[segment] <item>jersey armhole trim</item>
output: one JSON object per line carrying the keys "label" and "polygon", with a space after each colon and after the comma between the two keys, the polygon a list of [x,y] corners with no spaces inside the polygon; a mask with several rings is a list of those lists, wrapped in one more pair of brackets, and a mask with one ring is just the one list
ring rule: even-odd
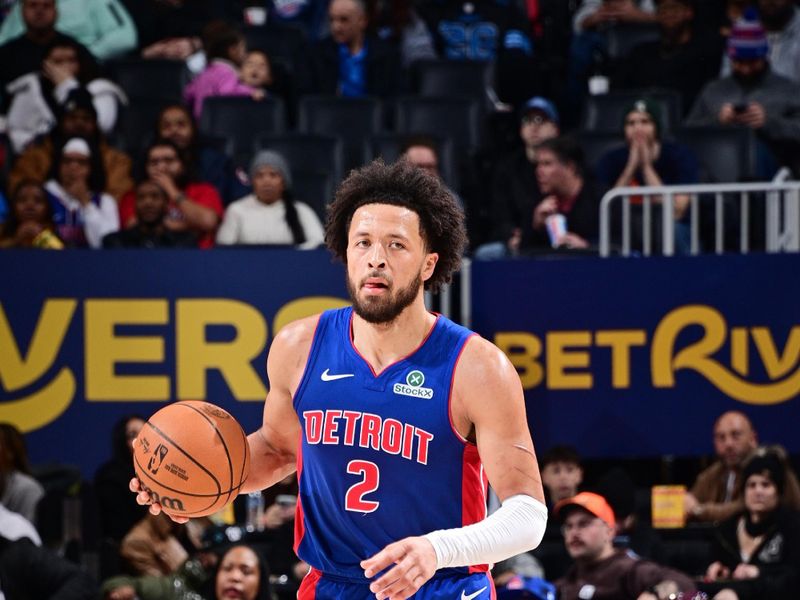
{"label": "jersey armhole trim", "polygon": [[465,339],[457,355],[453,364],[450,386],[447,403],[448,418],[452,432],[459,441],[468,446],[476,446],[476,444],[463,437],[455,426],[453,419],[452,406],[452,399],[454,392],[455,377],[458,366],[469,341],[474,337],[479,337],[476,332],[471,332]]}
{"label": "jersey armhole trim", "polygon": [[[299,416],[298,405],[298,400],[301,398],[310,376],[313,364],[316,360],[317,355],[316,350],[321,337],[320,332],[323,319],[327,313],[327,311],[320,314],[315,325],[311,344],[305,364],[303,374],[292,399],[292,403],[295,410]],[[327,318],[325,326],[327,326]]]}

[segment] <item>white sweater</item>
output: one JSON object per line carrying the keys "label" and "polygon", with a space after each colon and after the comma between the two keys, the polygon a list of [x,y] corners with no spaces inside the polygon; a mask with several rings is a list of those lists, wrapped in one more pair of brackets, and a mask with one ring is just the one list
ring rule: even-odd
{"label": "white sweater", "polygon": [[[216,243],[221,245],[244,244],[282,244],[289,245],[293,243],[293,237],[285,218],[285,202],[281,200],[269,205],[258,200],[253,193],[230,204],[226,211],[221,225],[217,233]],[[316,248],[324,242],[324,231],[320,220],[312,208],[305,203],[294,201],[300,224],[305,234],[306,242],[297,247],[304,249]]]}

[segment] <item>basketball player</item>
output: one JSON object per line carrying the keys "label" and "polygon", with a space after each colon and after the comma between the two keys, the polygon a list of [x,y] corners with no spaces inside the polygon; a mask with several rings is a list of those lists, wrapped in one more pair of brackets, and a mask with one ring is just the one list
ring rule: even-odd
{"label": "basketball player", "polygon": [[[405,162],[387,166],[377,162],[351,174],[342,184],[329,211],[325,243],[345,263],[352,306],[288,324],[274,339],[267,362],[270,387],[261,428],[249,436],[252,463],[244,492],[264,489],[297,469],[300,493],[297,511],[295,550],[312,568],[300,587],[299,599],[406,599],[404,598],[482,600],[495,597],[488,569],[491,564],[536,547],[543,536],[547,517],[539,471],[527,423],[520,380],[512,365],[497,347],[468,330],[424,308],[423,287],[436,291],[457,270],[466,241],[463,211],[440,180]],[[486,478],[503,504],[486,518]],[[139,503],[151,502],[147,492],[138,492]]]}

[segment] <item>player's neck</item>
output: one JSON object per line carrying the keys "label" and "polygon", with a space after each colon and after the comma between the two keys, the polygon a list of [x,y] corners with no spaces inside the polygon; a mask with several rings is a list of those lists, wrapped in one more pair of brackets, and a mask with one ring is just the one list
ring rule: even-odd
{"label": "player's neck", "polygon": [[394,320],[388,323],[378,324],[369,323],[356,315],[353,316],[352,333],[353,343],[358,351],[371,366],[375,373],[379,373],[387,367],[413,353],[422,343],[429,334],[437,317],[426,310],[422,296],[409,306]]}

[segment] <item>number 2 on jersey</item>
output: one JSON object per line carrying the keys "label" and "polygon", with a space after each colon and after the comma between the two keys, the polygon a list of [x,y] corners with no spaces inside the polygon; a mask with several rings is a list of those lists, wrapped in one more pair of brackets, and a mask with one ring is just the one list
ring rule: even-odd
{"label": "number 2 on jersey", "polygon": [[348,490],[345,497],[345,509],[351,511],[366,513],[374,512],[379,506],[379,502],[363,499],[366,495],[377,490],[380,480],[380,475],[378,466],[373,462],[361,460],[351,460],[347,466],[347,473],[355,475],[359,475],[362,477],[361,481],[352,485]]}

